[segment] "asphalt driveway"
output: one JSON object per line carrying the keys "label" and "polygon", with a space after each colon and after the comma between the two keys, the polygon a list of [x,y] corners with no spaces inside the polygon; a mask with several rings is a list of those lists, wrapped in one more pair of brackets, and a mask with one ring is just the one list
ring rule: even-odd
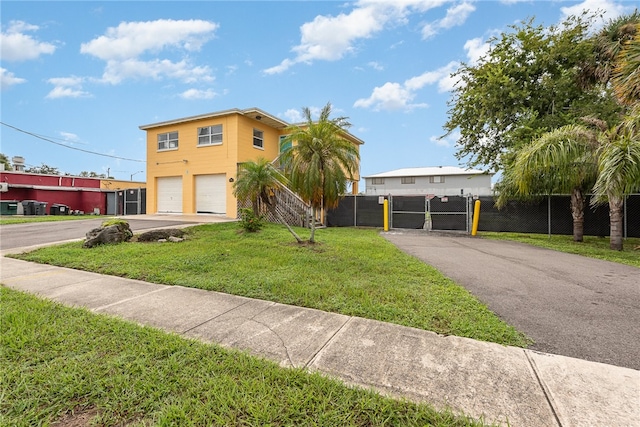
{"label": "asphalt driveway", "polygon": [[382,235],[402,250],[433,266],[475,295],[499,316],[535,341],[530,349],[640,370],[640,268],[539,248],[514,242],[488,240],[466,236],[436,234],[413,230],[401,231],[393,230]]}

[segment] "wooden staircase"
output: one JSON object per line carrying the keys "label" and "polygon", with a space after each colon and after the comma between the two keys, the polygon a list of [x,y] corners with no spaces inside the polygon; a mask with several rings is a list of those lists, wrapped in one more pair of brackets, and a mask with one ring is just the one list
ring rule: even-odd
{"label": "wooden staircase", "polygon": [[[276,210],[279,215],[288,225],[302,227],[311,228],[313,213],[311,206],[304,202],[298,195],[285,185],[283,185],[274,193]],[[277,216],[270,212],[261,200],[258,200],[259,213],[261,211],[268,222],[280,223],[281,221]],[[316,228],[322,228],[325,226],[319,218],[315,218]],[[251,208],[250,204],[243,204],[238,200],[238,208]],[[279,158],[276,158],[271,164],[279,171],[277,164]]]}

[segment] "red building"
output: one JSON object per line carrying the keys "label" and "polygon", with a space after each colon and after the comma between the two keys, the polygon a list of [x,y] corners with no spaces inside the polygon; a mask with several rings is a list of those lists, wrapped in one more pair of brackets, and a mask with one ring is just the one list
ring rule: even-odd
{"label": "red building", "polygon": [[46,204],[46,214],[50,214],[52,205],[66,205],[70,211],[81,211],[87,214],[97,213],[102,215],[111,214],[113,209],[108,209],[107,203],[115,199],[114,194],[124,188],[143,187],[145,183],[135,182],[122,182],[113,180],[97,178],[37,174],[11,171],[0,171],[0,200],[21,202],[27,200],[38,201]]}

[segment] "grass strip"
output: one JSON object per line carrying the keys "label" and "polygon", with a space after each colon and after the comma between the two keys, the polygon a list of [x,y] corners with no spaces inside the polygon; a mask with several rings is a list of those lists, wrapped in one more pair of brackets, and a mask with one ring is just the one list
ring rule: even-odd
{"label": "grass strip", "polygon": [[82,415],[89,418],[85,425],[115,426],[120,425],[135,426],[166,425],[259,426],[481,426],[480,422],[438,411],[426,405],[387,398],[368,390],[348,387],[337,381],[299,369],[284,369],[273,363],[235,351],[165,333],[159,330],[92,313],[85,309],[71,308],[0,286],[0,315],[0,424],[16,426],[71,424]]}
{"label": "grass strip", "polygon": [[531,234],[519,233],[490,232],[479,232],[478,236],[489,239],[514,241],[567,253],[569,253],[634,266],[640,268],[640,238],[628,238],[624,240],[624,247],[623,251],[615,251],[610,249],[610,241],[608,237],[584,236],[583,242],[574,242],[572,236],[564,235]]}
{"label": "grass strip", "polygon": [[236,223],[218,223],[188,228],[188,239],[179,243],[128,243],[83,249],[81,241],[43,249],[14,257],[26,260],[142,280],[155,283],[192,287],[394,323],[440,333],[523,347],[530,343],[525,336],[504,322],[466,290],[421,261],[402,252],[372,229],[328,228],[317,231],[318,245],[298,246],[284,227],[270,224],[258,233],[240,233]]}

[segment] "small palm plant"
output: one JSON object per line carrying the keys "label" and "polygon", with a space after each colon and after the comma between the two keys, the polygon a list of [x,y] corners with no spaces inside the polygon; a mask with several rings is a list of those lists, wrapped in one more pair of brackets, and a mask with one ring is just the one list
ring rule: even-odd
{"label": "small palm plant", "polygon": [[246,162],[240,165],[237,178],[233,184],[234,190],[234,194],[238,199],[251,202],[254,217],[260,218],[260,201],[279,222],[283,223],[299,244],[302,240],[282,217],[276,208],[276,203],[275,192],[287,181],[284,177],[269,161],[263,158],[260,158],[255,161]]}

